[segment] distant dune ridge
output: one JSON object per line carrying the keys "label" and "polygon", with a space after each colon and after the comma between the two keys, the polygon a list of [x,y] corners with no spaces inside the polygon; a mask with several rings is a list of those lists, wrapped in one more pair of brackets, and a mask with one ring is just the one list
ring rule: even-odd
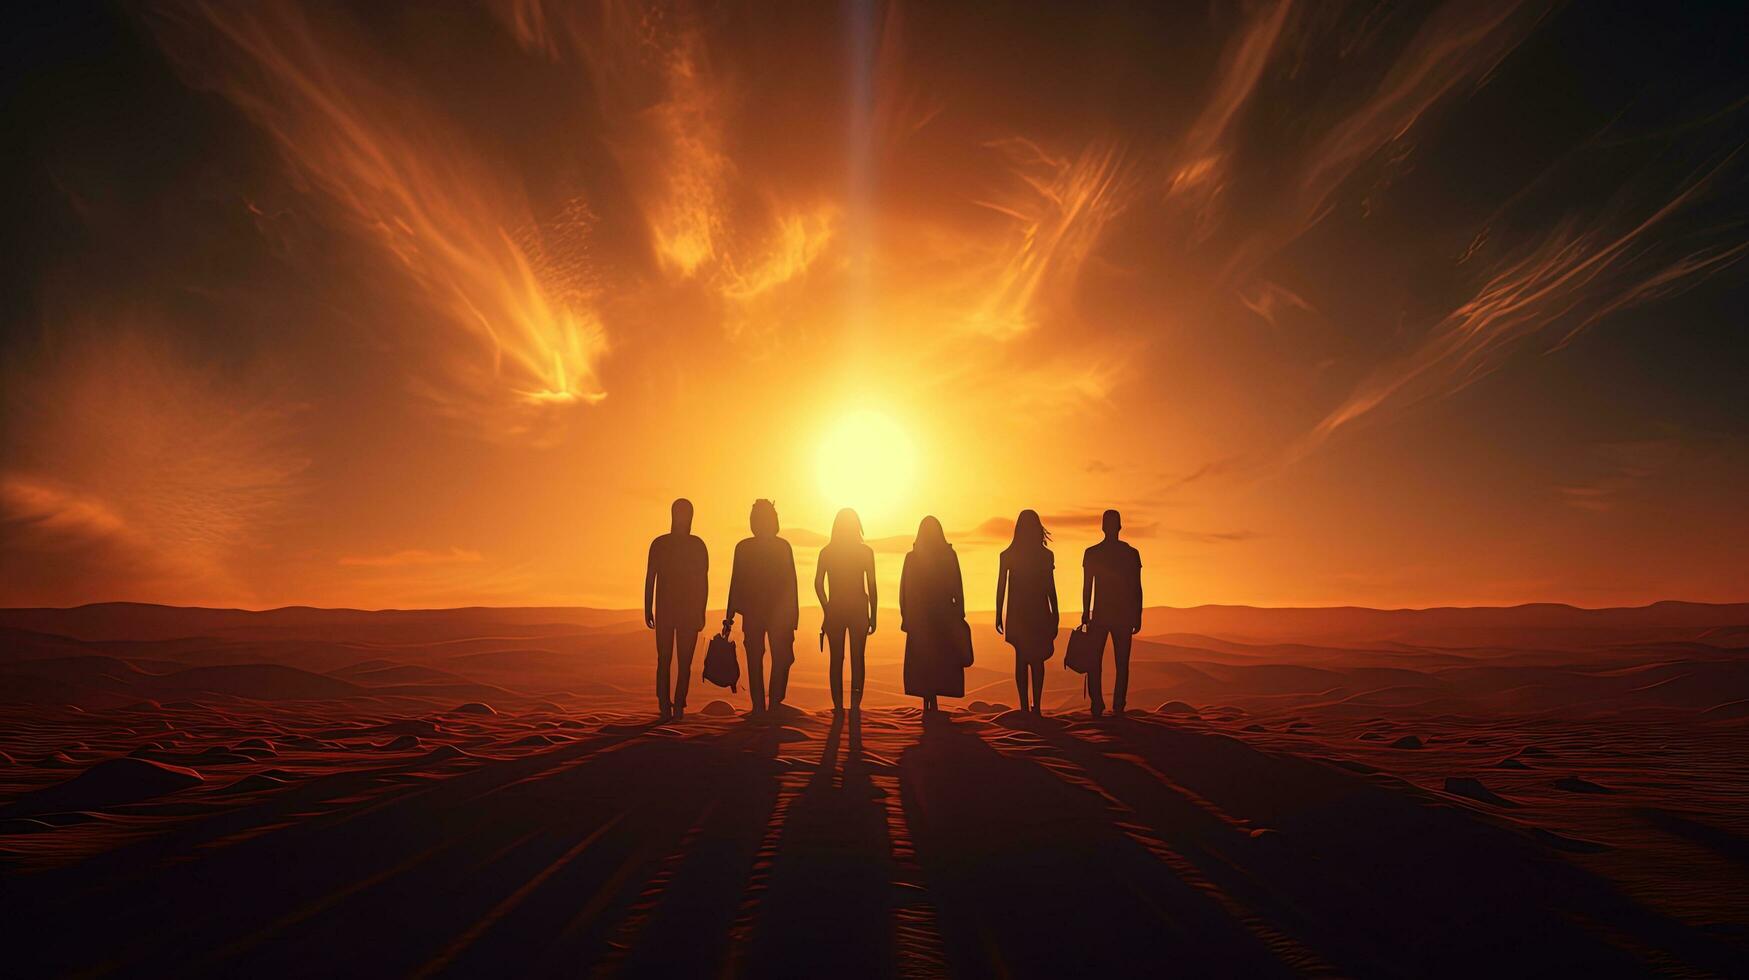
{"label": "distant dune ridge", "polygon": [[924,720],[902,690],[896,615],[872,638],[865,710],[848,722],[829,714],[824,665],[805,609],[788,707],[767,721],[747,717],[748,695],[707,685],[695,670],[686,718],[656,724],[652,640],[637,611],[552,608],[403,610],[207,610],[118,603],[63,609],[0,610],[0,865],[23,944],[13,957],[20,974],[204,972],[259,976],[344,972],[800,974],[830,955],[872,973],[985,974],[998,959],[1020,975],[1131,971],[1162,961],[1199,973],[1465,976],[1481,973],[1749,973],[1749,709],[1749,605],[1673,603],[1597,611],[1558,605],[1433,610],[1153,608],[1134,647],[1128,718],[1091,720],[1078,676],[1050,663],[1042,719],[1013,711],[1012,655],[984,612],[972,614],[976,660],[948,717]]}
{"label": "distant dune ridge", "polygon": [[[1245,640],[1408,642],[1435,636],[1517,630],[1532,631],[1658,630],[1694,633],[1739,629],[1732,637],[1749,646],[1749,603],[1718,604],[1665,601],[1642,606],[1587,609],[1564,604],[1542,603],[1500,607],[1449,607],[1385,610],[1360,607],[1264,607],[1220,605],[1189,607],[1151,607],[1144,611],[1144,634],[1189,633]],[[67,608],[0,609],[0,626],[86,640],[154,640],[206,635],[244,637],[261,631],[283,636],[306,630],[344,629],[394,631],[403,638],[410,633],[474,628],[490,624],[518,628],[561,624],[594,628],[614,626],[641,627],[641,611],[579,607],[475,607],[375,611],[294,606],[259,611],[114,602]],[[991,615],[974,610],[972,617]]]}

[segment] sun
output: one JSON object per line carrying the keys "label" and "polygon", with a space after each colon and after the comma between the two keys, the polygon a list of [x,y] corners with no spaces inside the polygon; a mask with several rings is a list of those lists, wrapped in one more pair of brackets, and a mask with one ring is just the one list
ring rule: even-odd
{"label": "sun", "polygon": [[829,508],[854,507],[866,524],[892,521],[908,498],[915,476],[916,461],[912,441],[904,428],[887,415],[863,409],[842,417],[826,434],[817,454],[818,486]]}

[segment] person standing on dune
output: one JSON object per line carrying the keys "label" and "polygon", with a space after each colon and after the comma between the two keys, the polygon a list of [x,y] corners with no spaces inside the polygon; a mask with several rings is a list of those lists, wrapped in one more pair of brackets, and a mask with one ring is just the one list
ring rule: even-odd
{"label": "person standing on dune", "polygon": [[[749,514],[752,536],[739,542],[735,550],[724,623],[725,634],[732,627],[735,616],[740,613],[753,713],[762,714],[769,706],[774,709],[784,701],[790,667],[794,660],[794,635],[799,622],[798,580],[790,542],[780,537],[778,515],[772,500],[756,499]],[[770,690],[765,685],[763,659],[768,646],[771,654]]]}
{"label": "person standing on dune", "polygon": [[907,634],[904,652],[903,677],[906,694],[921,697],[926,719],[939,710],[938,696],[964,697],[964,669],[972,663],[969,631],[965,623],[963,581],[957,554],[947,540],[938,518],[928,516],[922,519],[911,551],[904,558],[900,583],[900,629]]}
{"label": "person standing on dune", "polygon": [[[1045,663],[1051,656],[1059,625],[1058,595],[1054,578],[1054,556],[1047,546],[1050,538],[1036,510],[1026,509],[1017,516],[1010,546],[1000,553],[996,601],[995,628],[1015,650],[1015,680],[1021,712],[1041,713]],[[1003,617],[1006,598],[1006,627]]]}
{"label": "person standing on dune", "polygon": [[814,585],[823,615],[821,633],[829,647],[829,682],[835,713],[844,710],[844,664],[847,645],[849,650],[851,669],[851,710],[858,710],[862,699],[866,670],[866,644],[876,627],[878,607],[874,552],[864,541],[860,518],[853,509],[845,508],[836,516],[830,541],[819,553]]}
{"label": "person standing on dune", "polygon": [[[656,631],[657,660],[656,683],[660,716],[664,721],[683,716],[697,638],[704,624],[708,587],[708,552],[703,540],[690,532],[694,505],[683,497],[671,505],[671,531],[653,539],[649,551],[644,592],[644,615],[646,626]],[[670,686],[670,665],[677,658],[679,669]]]}
{"label": "person standing on dune", "polygon": [[1085,551],[1081,622],[1097,637],[1099,656],[1087,674],[1092,716],[1103,715],[1102,667],[1105,638],[1110,637],[1115,668],[1113,707],[1115,715],[1125,713],[1132,637],[1140,631],[1143,602],[1139,551],[1120,539],[1121,519],[1119,511],[1107,509],[1101,518],[1105,539]]}

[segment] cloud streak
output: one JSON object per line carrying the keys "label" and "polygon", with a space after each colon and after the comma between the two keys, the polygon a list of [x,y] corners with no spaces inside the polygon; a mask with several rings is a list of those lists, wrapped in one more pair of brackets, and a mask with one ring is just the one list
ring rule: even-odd
{"label": "cloud streak", "polygon": [[[606,396],[597,373],[607,347],[606,333],[579,282],[543,282],[542,267],[525,243],[542,228],[522,189],[489,163],[450,120],[412,92],[416,85],[360,40],[357,28],[334,13],[286,5],[192,4],[168,8],[152,19],[167,49],[194,84],[217,91],[271,138],[295,176],[317,195],[334,219],[377,248],[409,286],[410,311],[386,328],[412,335],[414,350],[429,357],[419,388],[457,417],[492,419],[494,431],[521,435],[533,427],[532,415],[567,406],[591,404]],[[575,235],[580,221],[587,227],[588,208],[571,207],[559,230]]]}
{"label": "cloud streak", "polygon": [[1676,216],[1693,206],[1731,168],[1735,153],[1696,176],[1660,206],[1622,230],[1611,230],[1607,214],[1582,227],[1570,222],[1548,234],[1539,244],[1494,270],[1470,298],[1437,323],[1411,352],[1374,370],[1303,439],[1294,455],[1304,455],[1339,431],[1377,413],[1455,394],[1501,367],[1506,358],[1525,343],[1555,333],[1548,349],[1558,350],[1605,317],[1640,304],[1690,289],[1740,260],[1749,246],[1742,242],[1705,246],[1671,260],[1657,261],[1651,238]]}

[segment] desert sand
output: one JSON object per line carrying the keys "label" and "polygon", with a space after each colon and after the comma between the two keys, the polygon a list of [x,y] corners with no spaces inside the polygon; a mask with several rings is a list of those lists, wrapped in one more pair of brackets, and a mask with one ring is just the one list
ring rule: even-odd
{"label": "desert sand", "polygon": [[747,716],[748,695],[695,681],[686,717],[656,723],[651,642],[636,613],[577,609],[467,609],[412,612],[187,610],[123,604],[0,612],[0,866],[13,975],[1077,975],[1739,974],[1749,966],[1749,607],[1664,603],[1642,609],[1261,610],[1230,607],[1149,610],[1136,648],[1128,716],[1090,719],[1078,677],[1051,665],[1044,718],[1015,713],[1010,649],[981,624],[965,699],[927,720],[900,693],[898,632],[876,634],[863,712],[832,716],[814,635],[800,636],[790,706],[768,719]]}

